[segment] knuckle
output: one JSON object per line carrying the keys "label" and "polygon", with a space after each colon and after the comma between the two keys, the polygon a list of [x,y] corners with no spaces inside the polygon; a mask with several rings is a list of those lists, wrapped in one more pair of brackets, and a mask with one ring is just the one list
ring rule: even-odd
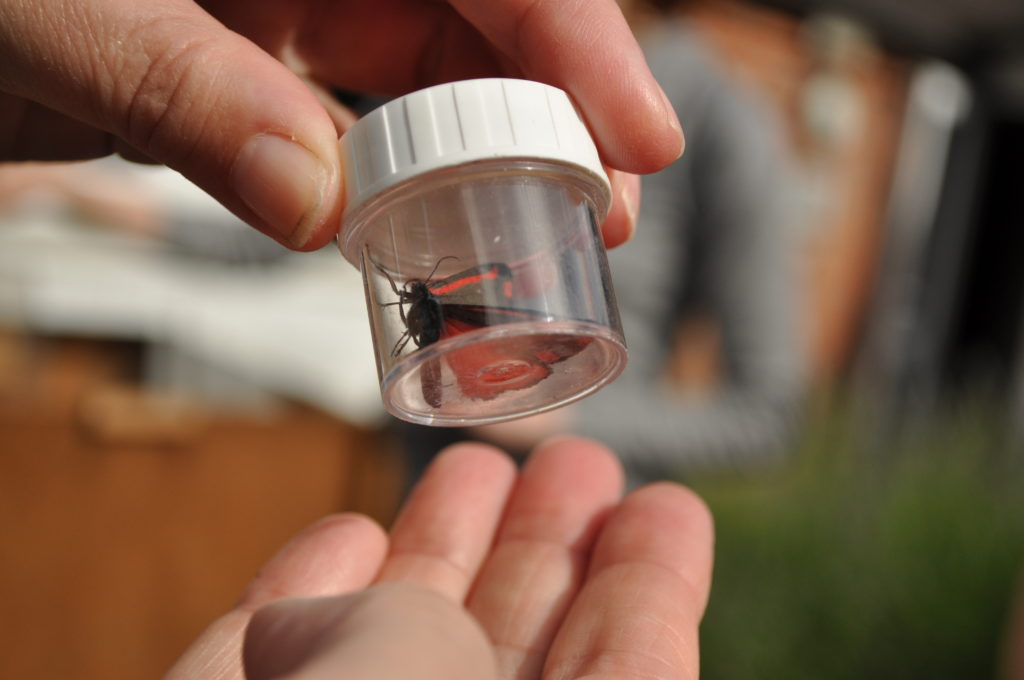
{"label": "knuckle", "polygon": [[218,58],[219,46],[202,30],[198,30],[192,21],[182,18],[158,17],[141,24],[126,37],[116,64],[108,70],[114,75],[110,95],[111,129],[133,147],[148,155],[164,159],[188,155],[199,140],[184,134],[184,129],[201,130],[217,91],[216,82],[222,60]]}

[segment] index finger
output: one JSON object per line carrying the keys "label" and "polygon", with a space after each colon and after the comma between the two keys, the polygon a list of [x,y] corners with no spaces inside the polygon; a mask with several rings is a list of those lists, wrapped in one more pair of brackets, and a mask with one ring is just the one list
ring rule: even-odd
{"label": "index finger", "polygon": [[585,677],[594,680],[635,680],[697,678],[699,673],[698,628],[707,601],[711,578],[713,530],[709,512],[695,494],[676,484],[660,483],[641,489],[627,497],[606,524],[597,542],[586,581],[555,641],[545,667],[544,677],[556,680]]}
{"label": "index finger", "polygon": [[412,0],[376,0],[372,3],[352,1],[314,4],[297,37],[298,49],[317,77],[352,90],[394,95],[446,81],[489,76],[523,77],[556,86],[568,92],[581,109],[606,164],[629,173],[655,172],[675,160],[682,152],[683,138],[678,119],[648,67],[644,56],[615,0],[450,0],[447,4]]}
{"label": "index finger", "polygon": [[577,438],[561,437],[539,445],[528,460],[508,505],[496,540],[467,601],[467,607],[490,635],[503,676],[519,678],[538,677],[548,649],[586,573],[588,556],[605,517],[621,496],[622,470],[611,452],[596,443]]}
{"label": "index finger", "polygon": [[511,459],[493,447],[477,443],[467,442],[451,446],[444,450],[431,465],[405,505],[391,531],[390,551],[377,577],[377,583],[403,583],[427,587],[461,604],[474,579],[491,545],[516,478],[515,466]]}
{"label": "index finger", "polygon": [[635,173],[647,173],[661,169],[679,157],[683,149],[683,133],[676,114],[647,66],[646,59],[615,0],[450,0],[452,5],[528,77],[565,89],[579,105],[606,162],[617,169]]}

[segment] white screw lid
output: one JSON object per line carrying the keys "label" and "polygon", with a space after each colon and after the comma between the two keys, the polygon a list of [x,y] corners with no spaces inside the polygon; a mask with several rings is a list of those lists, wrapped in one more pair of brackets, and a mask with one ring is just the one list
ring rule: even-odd
{"label": "white screw lid", "polygon": [[400,97],[372,111],[350,128],[340,140],[346,198],[345,221],[373,197],[412,178],[436,170],[464,164],[505,158],[534,159],[572,166],[592,176],[603,200],[595,207],[598,219],[604,218],[611,204],[611,188],[594,143],[579,114],[564,91],[538,82],[515,79],[492,78],[441,84]]}

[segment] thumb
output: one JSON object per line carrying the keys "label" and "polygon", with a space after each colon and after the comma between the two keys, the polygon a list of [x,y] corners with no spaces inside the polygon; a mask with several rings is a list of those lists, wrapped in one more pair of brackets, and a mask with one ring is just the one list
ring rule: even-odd
{"label": "thumb", "polygon": [[407,584],[385,584],[352,594],[337,597],[279,601],[258,611],[249,623],[243,649],[245,673],[248,680],[268,680],[285,677],[301,680],[317,680],[341,677],[366,679],[415,678],[422,680],[496,680],[497,674],[492,649],[484,632],[466,611],[445,597],[431,590]]}
{"label": "thumb", "polygon": [[341,211],[339,159],[336,130],[324,107],[295,74],[247,39],[231,31],[192,2],[181,0],[55,0],[47,3],[13,0],[0,4],[0,89],[45,105],[108,132],[149,157],[178,170],[247,222],[288,246],[300,249],[319,248],[336,233]]}

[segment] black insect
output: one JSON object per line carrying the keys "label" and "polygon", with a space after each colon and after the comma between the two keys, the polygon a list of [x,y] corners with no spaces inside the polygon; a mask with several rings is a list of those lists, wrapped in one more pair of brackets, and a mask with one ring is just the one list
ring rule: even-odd
{"label": "black insect", "polygon": [[418,347],[425,347],[441,339],[499,323],[535,320],[546,316],[536,312],[506,306],[513,301],[513,276],[510,267],[503,263],[489,263],[470,268],[445,278],[435,279],[434,275],[443,261],[455,257],[449,256],[440,259],[427,279],[409,279],[400,289],[389,274],[381,267],[377,266],[387,279],[398,300],[385,305],[398,305],[401,319],[406,329],[392,349],[391,356],[398,356],[411,341]]}
{"label": "black insect", "polygon": [[[469,268],[451,276],[435,279],[434,275],[445,257],[438,261],[427,279],[410,279],[399,288],[390,275],[378,265],[398,299],[384,305],[397,305],[405,330],[392,348],[391,355],[397,357],[410,342],[421,348],[447,338],[494,325],[528,321],[550,321],[550,316],[543,312],[513,307],[514,297],[513,272],[507,264],[489,263]],[[578,354],[589,345],[589,338],[540,333],[494,340],[490,342],[455,349],[442,359],[451,370],[463,396],[478,399],[491,399],[508,391],[529,388],[552,374],[554,365]],[[436,409],[442,405],[444,388],[440,358],[434,357],[423,363],[420,375],[424,400]]]}

